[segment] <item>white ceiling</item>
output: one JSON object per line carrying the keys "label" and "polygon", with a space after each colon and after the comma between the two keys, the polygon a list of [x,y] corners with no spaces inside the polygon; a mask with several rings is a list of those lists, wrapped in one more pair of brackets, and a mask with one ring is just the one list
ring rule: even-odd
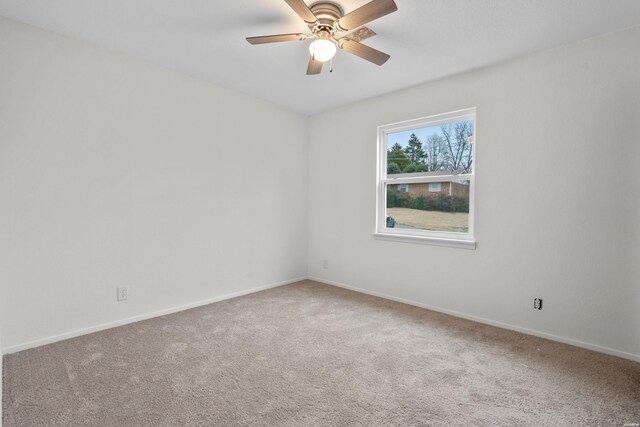
{"label": "white ceiling", "polygon": [[[398,11],[367,25],[379,34],[364,43],[390,54],[391,58],[382,68],[339,50],[334,61],[334,72],[329,74],[326,65],[321,76],[306,76],[308,41],[251,46],[244,37],[293,32],[308,32],[304,22],[281,0],[0,0],[0,15],[104,47],[278,104],[288,109],[305,114],[313,114],[356,101],[487,65],[513,57],[606,33],[640,25],[640,0],[396,0]],[[339,0],[347,13],[363,4],[368,0]]]}

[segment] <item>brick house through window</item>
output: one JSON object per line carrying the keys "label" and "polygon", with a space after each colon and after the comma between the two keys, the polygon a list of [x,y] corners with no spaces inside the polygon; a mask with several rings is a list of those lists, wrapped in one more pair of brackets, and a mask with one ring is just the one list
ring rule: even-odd
{"label": "brick house through window", "polygon": [[392,189],[398,192],[404,193],[411,197],[416,197],[420,196],[427,197],[431,197],[441,195],[464,197],[468,197],[469,193],[469,186],[466,182],[462,183],[454,182],[439,182],[437,183],[416,183],[392,185]]}

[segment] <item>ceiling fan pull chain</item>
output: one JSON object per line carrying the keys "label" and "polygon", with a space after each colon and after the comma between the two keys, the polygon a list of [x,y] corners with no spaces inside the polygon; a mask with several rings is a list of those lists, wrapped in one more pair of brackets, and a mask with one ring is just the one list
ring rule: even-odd
{"label": "ceiling fan pull chain", "polygon": [[330,63],[330,73],[334,72],[333,71],[333,61],[331,58]]}

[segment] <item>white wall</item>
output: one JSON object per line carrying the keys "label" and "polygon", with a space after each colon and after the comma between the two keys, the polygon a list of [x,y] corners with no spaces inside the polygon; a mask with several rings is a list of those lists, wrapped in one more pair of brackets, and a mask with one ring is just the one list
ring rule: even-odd
{"label": "white wall", "polygon": [[[36,29],[0,18],[0,334],[5,352],[77,330],[305,276],[311,276],[471,316],[555,336],[633,358],[640,357],[639,213],[638,144],[640,140],[640,31],[636,29],[561,48],[363,102],[308,119],[245,96]],[[376,125],[469,107],[478,106],[477,251],[373,240]],[[115,287],[129,286],[130,301],[115,303]],[[545,298],[541,313],[531,309],[533,297]],[[322,259],[329,259],[329,270],[322,269]]]}
{"label": "white wall", "polygon": [[[0,18],[0,227],[1,333],[5,352],[29,342],[190,303],[307,276],[307,118],[237,93],[21,24]],[[130,287],[130,301],[116,303],[116,286]]]}
{"label": "white wall", "polygon": [[[640,70],[640,30],[636,29],[567,46],[362,102],[313,117],[310,125],[309,274],[314,277],[474,317],[534,331],[640,360],[639,216]],[[456,110],[477,105],[477,251],[374,240],[376,143],[376,126]],[[532,309],[533,297],[544,298],[544,309],[539,312]],[[329,259],[329,269],[322,269],[322,259]]]}

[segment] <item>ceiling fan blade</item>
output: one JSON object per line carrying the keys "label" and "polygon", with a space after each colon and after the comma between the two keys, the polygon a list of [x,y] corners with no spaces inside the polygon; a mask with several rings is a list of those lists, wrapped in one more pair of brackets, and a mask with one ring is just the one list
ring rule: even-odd
{"label": "ceiling fan blade", "polygon": [[301,18],[310,26],[314,26],[318,21],[316,17],[307,5],[303,0],[285,0],[286,3],[295,11],[297,15]]}
{"label": "ceiling fan blade", "polygon": [[307,39],[307,35],[300,33],[293,33],[291,34],[284,34],[263,36],[251,37],[247,37],[246,40],[251,44],[255,45],[260,44],[282,42],[295,41],[299,41]]}
{"label": "ceiling fan blade", "polygon": [[393,0],[374,0],[349,13],[338,20],[335,25],[340,31],[349,31],[381,17],[396,11],[397,10],[397,6]]}
{"label": "ceiling fan blade", "polygon": [[355,41],[345,38],[339,39],[339,47],[344,50],[359,57],[378,65],[383,65],[390,57],[390,55]]}
{"label": "ceiling fan blade", "polygon": [[314,59],[313,55],[310,55],[309,60],[308,68],[307,71],[307,75],[316,75],[321,73],[323,65],[323,62],[318,61]]}
{"label": "ceiling fan blade", "polygon": [[374,31],[365,26],[359,28],[344,36],[346,38],[358,42],[360,42],[376,35]]}

